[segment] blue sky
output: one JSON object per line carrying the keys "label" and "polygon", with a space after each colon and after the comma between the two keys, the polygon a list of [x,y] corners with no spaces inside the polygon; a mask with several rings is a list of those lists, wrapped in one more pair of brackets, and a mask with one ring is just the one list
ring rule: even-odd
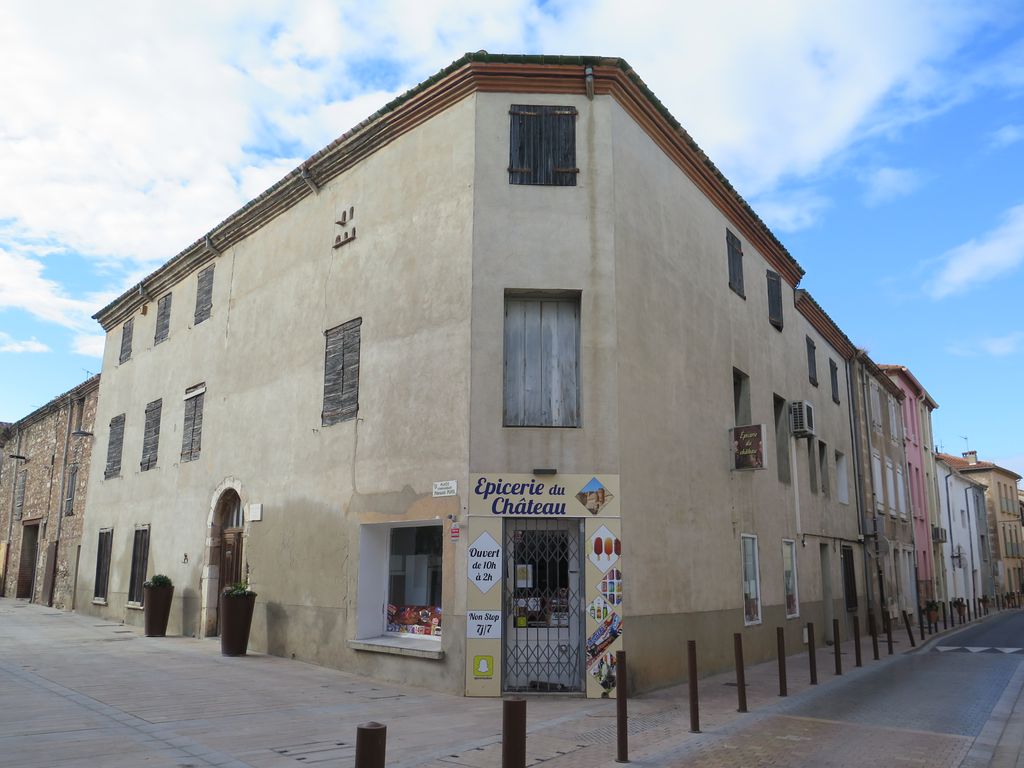
{"label": "blue sky", "polygon": [[397,95],[467,51],[605,55],[625,57],[807,269],[803,284],[859,346],[866,347],[877,362],[907,365],[941,405],[934,418],[936,440],[950,453],[969,447],[1024,474],[1024,418],[1018,394],[1024,367],[1024,182],[1024,7],[1018,2],[643,2],[570,2],[521,0],[353,3],[260,1],[152,5],[107,2],[98,9],[75,3],[4,4],[0,9],[0,94],[0,421],[14,421],[99,370],[102,333],[90,315],[316,151]]}

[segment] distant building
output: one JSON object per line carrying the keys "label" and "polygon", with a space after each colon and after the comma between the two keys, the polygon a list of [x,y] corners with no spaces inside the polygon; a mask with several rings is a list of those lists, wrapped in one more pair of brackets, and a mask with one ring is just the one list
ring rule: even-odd
{"label": "distant building", "polygon": [[962,598],[967,601],[995,594],[992,578],[992,552],[985,498],[985,487],[955,469],[956,457],[939,454],[936,460],[938,484],[939,508],[937,534],[933,538],[939,541],[940,558],[936,561],[941,565],[946,591],[938,597],[947,601]]}
{"label": "distant building", "polygon": [[94,376],[13,424],[0,426],[0,594],[6,597],[21,598],[67,610],[74,608],[74,588],[79,560],[79,548],[91,455],[93,427],[97,404],[99,376]]}

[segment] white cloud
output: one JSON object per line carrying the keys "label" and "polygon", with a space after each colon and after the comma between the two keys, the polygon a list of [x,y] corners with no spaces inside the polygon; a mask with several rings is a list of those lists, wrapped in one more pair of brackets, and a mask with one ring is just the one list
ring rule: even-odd
{"label": "white cloud", "polygon": [[1024,125],[1006,125],[993,132],[990,138],[990,145],[996,149],[1002,149],[1018,142],[1024,140]]}
{"label": "white cloud", "polygon": [[21,310],[41,320],[72,329],[79,329],[93,325],[89,318],[95,307],[91,302],[69,297],[59,283],[43,276],[44,262],[0,248],[0,274],[3,278],[0,282],[0,309],[12,308]]}
{"label": "white cloud", "polygon": [[72,342],[72,349],[74,353],[87,356],[102,358],[104,350],[105,336],[101,334],[80,334],[75,336]]}
{"label": "white cloud", "polygon": [[781,232],[793,232],[809,228],[817,222],[820,216],[829,206],[829,200],[813,192],[805,190],[804,191],[759,197],[752,202],[754,209],[772,229]]}
{"label": "white cloud", "polygon": [[50,348],[45,344],[39,341],[33,337],[28,340],[15,340],[8,333],[0,332],[0,353],[36,353],[49,352]]}
{"label": "white cloud", "polygon": [[1006,356],[1014,353],[1019,349],[1024,338],[1024,333],[1020,332],[1013,332],[1000,336],[988,337],[981,340],[980,345],[984,351],[993,356]]}
{"label": "white cloud", "polygon": [[935,300],[965,291],[975,285],[992,280],[1018,267],[1024,259],[1024,203],[1008,210],[998,226],[979,237],[962,244],[945,253],[941,258],[942,264],[935,278],[926,285],[926,290]]}
{"label": "white cloud", "polygon": [[910,169],[883,167],[862,175],[861,179],[865,186],[865,203],[870,207],[876,206],[910,194],[921,186],[922,178],[918,172]]}

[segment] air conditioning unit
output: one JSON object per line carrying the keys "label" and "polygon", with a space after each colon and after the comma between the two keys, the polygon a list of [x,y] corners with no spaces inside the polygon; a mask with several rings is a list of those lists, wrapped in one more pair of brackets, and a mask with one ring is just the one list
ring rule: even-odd
{"label": "air conditioning unit", "polygon": [[933,543],[947,543],[947,532],[945,528],[936,526],[932,526],[932,539]]}
{"label": "air conditioning unit", "polygon": [[797,437],[803,437],[814,436],[816,432],[815,428],[814,409],[813,405],[807,401],[794,401],[790,403],[790,419],[791,433]]}

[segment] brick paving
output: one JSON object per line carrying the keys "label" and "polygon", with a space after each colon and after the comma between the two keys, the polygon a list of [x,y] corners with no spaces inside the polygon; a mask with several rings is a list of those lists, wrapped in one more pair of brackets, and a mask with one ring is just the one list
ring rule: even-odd
{"label": "brick paving", "polygon": [[[292,768],[302,765],[352,767],[356,725],[375,718],[388,724],[388,765],[404,768],[498,767],[501,753],[501,702],[469,699],[375,681],[274,656],[221,657],[216,641],[141,638],[139,630],[0,598],[0,766],[134,766]],[[852,643],[842,645],[845,676],[832,674],[832,648],[818,650],[819,686],[810,686],[806,653],[788,657],[789,698],[779,698],[775,662],[747,668],[748,715],[736,713],[736,689],[731,673],[707,678],[700,685],[702,734],[690,734],[685,686],[666,689],[630,701],[630,758],[638,766],[847,766],[871,764],[898,766],[1017,766],[1024,741],[1024,660],[1012,654],[906,653],[905,638],[894,656],[871,661],[870,643],[864,643],[865,667],[854,669]],[[615,764],[615,701],[534,695],[528,702],[528,764],[567,768],[598,768]],[[956,647],[955,635],[931,642]]]}

